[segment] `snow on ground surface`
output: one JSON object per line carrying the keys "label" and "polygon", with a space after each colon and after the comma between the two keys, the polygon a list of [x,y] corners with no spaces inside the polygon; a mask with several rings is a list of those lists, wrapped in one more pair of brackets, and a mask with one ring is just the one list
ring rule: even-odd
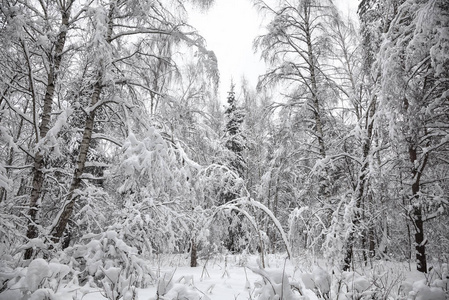
{"label": "snow on ground surface", "polygon": [[[180,287],[184,287],[199,292],[202,296],[207,295],[211,300],[249,299],[249,294],[254,288],[254,283],[262,277],[254,273],[246,267],[240,266],[245,263],[237,256],[229,256],[225,258],[213,259],[206,261],[199,261],[199,266],[194,268],[187,266],[181,266],[177,267],[173,264],[178,264],[187,265],[187,261],[172,261],[169,265],[154,269],[155,273],[162,277],[166,274],[166,278],[170,278],[174,271],[172,282]],[[157,287],[153,286],[146,289],[138,289],[138,299],[143,300],[151,299],[155,298]],[[87,294],[83,299],[87,300],[104,299],[99,291]],[[251,256],[245,266],[258,268],[257,259],[255,256]],[[292,265],[288,263],[287,270],[292,271]],[[277,264],[273,267],[283,267]]]}
{"label": "snow on ground surface", "polygon": [[[85,269],[96,276],[85,276],[85,271],[73,271],[70,266],[54,261],[48,262],[40,258],[31,261],[28,267],[10,268],[0,268],[0,282],[4,285],[0,293],[0,300],[28,299],[37,300],[100,300],[107,299],[136,300],[172,300],[176,299],[195,300],[255,299],[260,300],[315,300],[322,299],[355,300],[377,299],[400,300],[449,300],[449,271],[448,264],[439,261],[429,262],[431,270],[427,275],[416,271],[416,265],[403,262],[376,260],[371,261],[369,266],[355,265],[355,271],[341,272],[339,268],[333,267],[324,259],[318,259],[312,255],[303,255],[290,260],[286,258],[286,254],[265,255],[265,268],[261,268],[259,256],[255,255],[228,255],[216,253],[208,259],[199,260],[199,266],[194,268],[189,267],[189,255],[162,255],[149,261],[137,260],[141,270],[145,270],[146,277],[145,281],[140,281],[138,273],[125,271],[124,263],[95,268],[95,261],[85,265]],[[141,282],[151,283],[147,288],[135,289],[131,282]]]}
{"label": "snow on ground surface", "polygon": [[[194,268],[189,267],[187,257],[175,257],[154,263],[160,267],[152,268],[159,278],[165,278],[165,282],[170,282],[171,286],[163,299],[209,299],[213,300],[246,299],[258,299],[254,292],[257,287],[257,282],[262,282],[262,277],[249,269],[259,270],[258,256],[233,256],[229,255],[212,258],[207,261],[199,261],[199,266]],[[377,261],[373,268],[363,268],[356,272],[342,274],[342,278],[353,280],[353,291],[363,292],[373,287],[373,278],[377,278],[377,284],[386,290],[391,288],[390,299],[399,299],[446,300],[444,294],[432,294],[433,290],[426,289],[422,287],[426,277],[415,270],[415,266],[404,263]],[[285,255],[269,255],[266,261],[267,267],[263,270],[271,274],[287,274],[291,283],[300,281],[305,287],[313,285],[313,277],[318,284],[325,285],[326,281],[326,274],[331,274],[330,270],[325,266],[325,262],[311,262],[304,258],[291,261],[285,259]],[[138,299],[143,300],[156,299],[157,285],[144,289],[138,289]],[[94,300],[105,299],[100,292],[93,290],[82,298],[88,300]],[[336,277],[332,277],[331,280],[335,285]],[[349,299],[344,296],[339,299]],[[315,299],[313,296],[308,299]]]}

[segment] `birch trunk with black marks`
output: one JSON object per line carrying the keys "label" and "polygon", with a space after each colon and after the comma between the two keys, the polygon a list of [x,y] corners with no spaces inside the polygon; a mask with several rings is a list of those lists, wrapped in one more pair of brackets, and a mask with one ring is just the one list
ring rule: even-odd
{"label": "birch trunk with black marks", "polygon": [[[76,192],[81,186],[81,181],[87,159],[87,155],[90,148],[90,143],[92,139],[97,105],[100,99],[103,88],[104,71],[100,65],[99,67],[97,78],[93,88],[93,92],[91,97],[90,106],[84,128],[83,135],[79,150],[79,155],[77,161],[77,165],[74,172],[73,177],[65,203],[59,215],[58,215],[56,223],[51,232],[52,236],[52,241],[55,243],[59,243],[66,229],[69,220],[72,215],[77,197]],[[108,29],[105,39],[108,44],[111,44],[112,40],[113,19],[115,8],[115,3],[112,3],[109,10],[108,17]],[[66,241],[63,245],[67,246],[70,242]]]}
{"label": "birch trunk with black marks", "polygon": [[[81,178],[84,171],[93,131],[95,118],[95,109],[92,109],[87,116],[82,139],[79,150],[79,155],[77,161],[77,166],[75,169],[69,192],[67,196],[65,204],[58,218],[56,225],[52,231],[52,238],[55,243],[59,242],[62,236],[73,211],[76,200],[75,192],[81,185]],[[98,79],[95,85],[91,100],[91,108],[95,106],[98,102],[100,97],[102,88],[101,79]]]}
{"label": "birch trunk with black marks", "polygon": [[[61,7],[61,23],[60,30],[55,45],[55,51],[50,62],[50,67],[48,75],[41,119],[41,123],[39,129],[39,133],[36,132],[36,143],[45,138],[50,128],[53,100],[55,92],[55,87],[60,69],[67,33],[69,22],[71,5],[74,2],[68,1],[65,7]],[[39,203],[41,198],[43,185],[45,178],[43,171],[44,165],[45,155],[39,148],[34,156],[32,188],[29,205],[28,218],[28,226],[26,236],[29,240],[38,237],[38,223]],[[31,65],[28,60],[30,82],[30,86],[32,90],[34,111],[33,113],[35,125],[37,128],[36,117],[37,113],[36,109],[37,104],[37,100],[33,85],[33,77]],[[33,249],[29,248],[25,250],[24,259],[30,259],[33,255]],[[23,46],[26,58],[29,60],[28,54],[25,43]]]}

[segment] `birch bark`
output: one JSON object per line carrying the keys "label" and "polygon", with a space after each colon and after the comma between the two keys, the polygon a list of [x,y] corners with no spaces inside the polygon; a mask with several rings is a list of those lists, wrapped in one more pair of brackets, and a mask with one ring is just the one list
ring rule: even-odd
{"label": "birch bark", "polygon": [[[71,8],[73,1],[61,2],[62,7],[60,8],[61,14],[61,20],[60,31],[56,40],[54,53],[51,57],[49,73],[47,79],[46,89],[45,93],[41,118],[41,123],[39,127],[39,132],[36,132],[36,143],[45,138],[50,128],[53,100],[55,92],[55,87],[60,69],[63,56],[63,52],[66,40]],[[28,224],[26,236],[29,240],[38,237],[38,227],[39,221],[38,217],[40,200],[45,176],[43,171],[45,158],[45,154],[41,149],[37,149],[34,157],[33,170],[32,190],[30,197],[28,216]],[[33,88],[32,89],[34,107],[34,111],[33,115],[37,116],[37,110],[36,106],[38,100]],[[30,259],[33,254],[33,248],[27,248],[23,258]],[[30,75],[30,86],[33,87],[33,75],[30,62],[28,63]],[[25,54],[29,60],[28,52],[24,43],[23,46]],[[37,126],[36,116],[34,119],[35,126]]]}

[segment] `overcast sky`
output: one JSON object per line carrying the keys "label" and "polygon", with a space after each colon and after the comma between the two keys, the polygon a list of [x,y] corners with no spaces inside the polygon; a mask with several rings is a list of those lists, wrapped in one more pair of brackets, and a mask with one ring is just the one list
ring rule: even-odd
{"label": "overcast sky", "polygon": [[[208,49],[214,51],[217,57],[220,74],[220,87],[219,94],[221,98],[226,98],[227,92],[230,87],[231,77],[238,87],[240,83],[242,76],[245,76],[251,85],[255,87],[257,83],[258,75],[263,74],[265,70],[265,64],[259,59],[260,55],[253,50],[253,41],[259,35],[264,33],[264,29],[262,24],[263,20],[250,0],[215,0],[213,7],[205,12],[193,11],[190,12],[189,23],[197,29],[207,42]],[[346,12],[350,10],[354,15],[358,4],[358,0],[336,0],[335,2],[342,12]],[[225,99],[221,100],[225,103]]]}

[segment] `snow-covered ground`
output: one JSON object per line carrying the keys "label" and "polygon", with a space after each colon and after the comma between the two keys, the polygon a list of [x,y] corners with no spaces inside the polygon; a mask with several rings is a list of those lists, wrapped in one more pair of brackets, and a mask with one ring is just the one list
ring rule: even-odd
{"label": "snow-covered ground", "polygon": [[[372,267],[368,267],[355,272],[333,274],[324,261],[312,263],[306,258],[291,260],[286,259],[286,255],[278,255],[266,256],[266,268],[261,272],[259,258],[254,255],[245,256],[237,255],[221,256],[204,261],[200,261],[198,267],[192,268],[188,266],[188,257],[179,256],[165,259],[155,264],[162,265],[153,269],[159,278],[159,284],[143,289],[137,289],[138,299],[148,300],[157,299],[157,291],[159,285],[160,299],[208,299],[215,300],[244,299],[276,299],[275,290],[280,291],[279,286],[282,286],[282,280],[284,273],[288,279],[283,284],[289,288],[293,286],[291,295],[282,297],[287,300],[294,299],[376,299],[381,296],[389,296],[385,299],[444,300],[449,298],[440,287],[430,286],[426,284],[429,277],[417,271],[415,266],[404,263],[377,261]],[[89,300],[105,299],[100,291],[92,290],[81,299]],[[260,272],[273,280],[272,284],[260,275]],[[442,285],[447,290],[448,281],[446,280]],[[299,286],[301,294],[295,289],[295,285]]]}
{"label": "snow-covered ground", "polygon": [[373,261],[369,267],[358,267],[356,272],[341,272],[327,265],[326,261],[309,256],[298,257],[292,260],[286,259],[286,254],[274,254],[265,256],[265,268],[261,268],[259,256],[255,255],[227,255],[217,254],[206,260],[199,260],[199,266],[194,268],[189,267],[189,255],[181,255],[161,256],[151,261],[139,261],[150,265],[140,268],[149,270],[153,283],[142,289],[135,289],[131,283],[135,274],[125,273],[124,268],[118,266],[100,267],[101,271],[87,282],[85,278],[70,275],[71,270],[69,266],[56,262],[49,263],[42,259],[32,260],[28,267],[0,271],[0,283],[6,284],[0,292],[0,300],[28,299],[39,300],[101,300],[105,299],[124,300],[165,300],[169,299],[200,300],[256,299],[261,300],[306,300],[329,299],[349,300],[356,299],[449,300],[449,285],[447,264],[435,262],[429,275],[416,272],[416,266],[392,261]]}
{"label": "snow-covered ground", "polygon": [[[177,257],[172,259],[167,265],[159,268],[154,268],[155,274],[171,282],[173,285],[169,294],[164,295],[168,299],[177,299],[176,294],[182,300],[181,294],[191,296],[187,299],[210,299],[214,300],[229,299],[250,299],[250,295],[254,293],[255,286],[255,282],[262,278],[248,268],[258,268],[257,257],[253,255],[248,257],[236,256],[229,256],[210,259],[207,261],[199,261],[199,266],[194,268],[187,266],[188,262],[187,257],[186,259]],[[138,289],[138,299],[156,299],[157,291],[157,285],[144,289]],[[93,291],[82,298],[86,300],[107,299],[102,296],[100,291]],[[291,263],[287,263],[286,270],[291,271],[294,269]],[[274,267],[283,267],[279,265],[280,259],[276,259]],[[182,266],[174,266],[179,263]]]}

